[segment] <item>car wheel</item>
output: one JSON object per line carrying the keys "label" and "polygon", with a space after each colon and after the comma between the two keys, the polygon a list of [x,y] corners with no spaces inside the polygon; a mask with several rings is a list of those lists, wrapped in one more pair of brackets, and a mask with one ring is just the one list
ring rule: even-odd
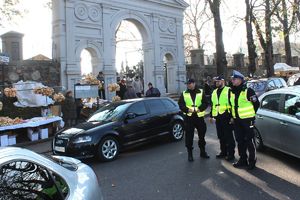
{"label": "car wheel", "polygon": [[104,162],[115,160],[119,153],[119,144],[116,138],[112,136],[108,136],[104,138],[103,138],[100,143],[98,149],[98,156],[101,161],[106,161]]}
{"label": "car wheel", "polygon": [[263,141],[261,136],[257,128],[254,128],[254,139],[255,145],[257,150],[262,151],[264,148]]}
{"label": "car wheel", "polygon": [[184,130],[183,123],[179,121],[175,121],[172,125],[170,132],[172,140],[176,141],[180,141],[183,138],[184,134]]}

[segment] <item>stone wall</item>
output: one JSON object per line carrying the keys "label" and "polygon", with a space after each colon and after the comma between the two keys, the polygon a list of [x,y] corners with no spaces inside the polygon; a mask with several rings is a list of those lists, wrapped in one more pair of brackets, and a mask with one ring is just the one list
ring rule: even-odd
{"label": "stone wall", "polygon": [[41,61],[25,60],[23,61],[17,62],[13,62],[9,63],[9,65],[0,66],[0,81],[1,85],[12,84],[10,83],[15,83],[21,80],[26,81],[33,81],[40,82],[47,86],[53,87],[54,86],[60,86],[60,67],[59,63],[51,61]]}

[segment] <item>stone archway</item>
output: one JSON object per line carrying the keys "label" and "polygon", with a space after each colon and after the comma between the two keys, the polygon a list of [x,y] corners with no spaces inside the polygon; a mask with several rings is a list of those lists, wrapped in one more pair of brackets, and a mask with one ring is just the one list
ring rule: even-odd
{"label": "stone archway", "polygon": [[[80,52],[84,49],[88,49],[93,58],[93,73],[97,74],[98,71],[103,71],[105,76],[105,83],[108,84],[116,82],[115,52],[115,33],[117,24],[124,20],[128,20],[134,23],[140,32],[143,40],[144,64],[144,76],[145,82],[152,82],[160,89],[163,95],[165,94],[164,81],[163,57],[171,51],[173,60],[171,65],[174,72],[172,76],[174,82],[170,80],[170,89],[174,92],[179,92],[184,89],[184,84],[175,80],[186,80],[186,73],[183,50],[183,25],[182,25],[184,9],[189,5],[182,0],[163,0],[159,1],[147,0],[142,1],[128,0],[117,0],[107,3],[107,0],[99,0],[95,2],[84,0],[52,0],[53,20],[53,59],[59,61],[61,65],[61,84],[69,89],[73,89],[74,80],[80,78]],[[106,92],[109,100],[115,94]]]}

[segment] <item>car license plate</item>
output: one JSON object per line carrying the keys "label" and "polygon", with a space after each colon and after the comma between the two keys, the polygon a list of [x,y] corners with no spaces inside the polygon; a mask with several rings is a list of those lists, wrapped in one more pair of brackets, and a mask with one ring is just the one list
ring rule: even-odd
{"label": "car license plate", "polygon": [[55,145],[54,150],[60,152],[65,152],[65,147],[61,147],[56,146]]}

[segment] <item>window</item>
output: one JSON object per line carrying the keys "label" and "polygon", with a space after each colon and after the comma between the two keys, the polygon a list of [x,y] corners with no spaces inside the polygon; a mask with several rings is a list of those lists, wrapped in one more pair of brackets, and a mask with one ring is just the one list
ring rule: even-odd
{"label": "window", "polygon": [[279,109],[280,99],[280,94],[272,94],[267,96],[262,100],[261,104],[261,108],[270,110],[277,111],[278,113]]}
{"label": "window", "polygon": [[289,94],[288,93],[285,97],[284,109],[284,113],[287,114],[295,116],[296,113],[300,112],[300,96],[293,95]]}
{"label": "window", "polygon": [[137,116],[146,115],[147,113],[145,106],[143,102],[138,102],[134,103],[128,110],[127,113],[133,113],[137,115]]}
{"label": "window", "polygon": [[267,86],[269,90],[272,90],[276,88],[275,83],[272,81],[271,80],[268,84],[268,86]]}
{"label": "window", "polygon": [[162,99],[161,101],[162,101],[164,105],[167,109],[171,109],[177,106],[171,101],[166,99]]}
{"label": "window", "polygon": [[276,88],[280,88],[283,87],[283,86],[280,80],[278,79],[274,79],[274,83],[275,81]]}
{"label": "window", "polygon": [[150,111],[152,114],[155,113],[160,113],[165,111],[165,107],[162,102],[161,100],[157,99],[153,100],[150,100],[145,102],[150,109]]}
{"label": "window", "polygon": [[0,167],[0,193],[2,198],[7,200],[20,199],[21,196],[23,200],[24,199],[35,199],[60,200],[65,199],[68,193],[68,187],[65,181],[60,177],[54,173],[49,171],[45,168],[34,163],[26,161],[14,161],[4,165]]}

